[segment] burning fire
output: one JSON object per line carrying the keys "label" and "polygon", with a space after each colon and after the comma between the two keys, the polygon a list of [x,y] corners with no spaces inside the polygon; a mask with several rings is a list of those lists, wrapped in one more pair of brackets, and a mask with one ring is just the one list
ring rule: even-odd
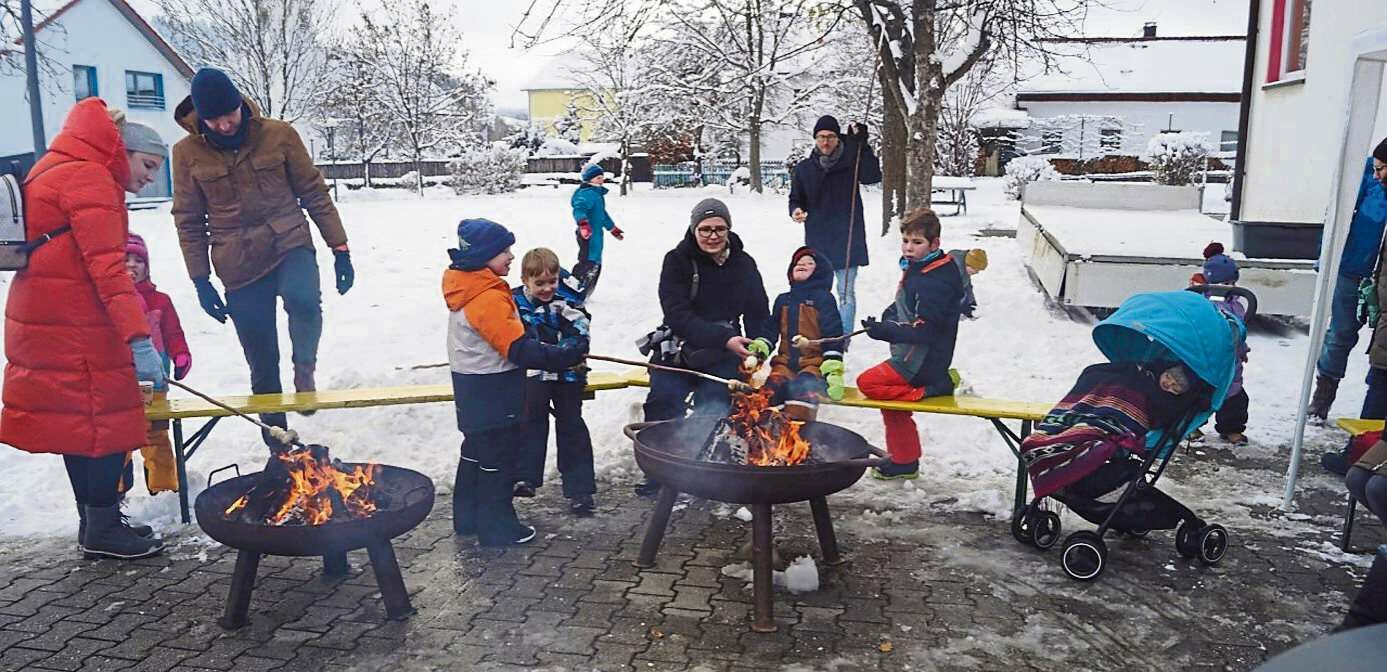
{"label": "burning fire", "polygon": [[759,466],[790,466],[800,464],[809,458],[812,446],[798,434],[803,422],[791,420],[778,408],[770,405],[772,391],[764,388],[752,393],[733,395],[733,411],[714,434],[715,442],[724,427],[746,446],[745,464]]}
{"label": "burning fire", "polygon": [[341,463],[328,459],[325,449],[316,450],[312,447],[275,454],[255,488],[233,502],[223,513],[229,517],[244,510],[255,500],[264,500],[264,522],[270,525],[300,524],[319,525],[329,522],[335,517],[353,519],[369,517],[378,508],[371,495],[380,468],[373,463],[344,470]]}

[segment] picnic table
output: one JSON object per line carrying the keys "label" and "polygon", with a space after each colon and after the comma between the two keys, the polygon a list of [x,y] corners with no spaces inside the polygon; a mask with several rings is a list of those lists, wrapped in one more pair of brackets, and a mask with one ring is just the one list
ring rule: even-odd
{"label": "picnic table", "polygon": [[[967,192],[976,190],[976,185],[971,178],[947,176],[936,176],[932,183],[931,204],[950,205],[955,206],[955,212],[951,215],[967,214]],[[935,198],[934,194],[945,194],[944,198]]]}

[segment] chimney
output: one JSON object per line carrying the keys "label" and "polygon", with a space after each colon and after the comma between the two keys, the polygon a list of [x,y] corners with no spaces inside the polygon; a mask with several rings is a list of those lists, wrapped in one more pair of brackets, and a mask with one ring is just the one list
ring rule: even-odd
{"label": "chimney", "polygon": [[1157,35],[1157,22],[1146,22],[1143,26],[1143,38],[1155,38]]}

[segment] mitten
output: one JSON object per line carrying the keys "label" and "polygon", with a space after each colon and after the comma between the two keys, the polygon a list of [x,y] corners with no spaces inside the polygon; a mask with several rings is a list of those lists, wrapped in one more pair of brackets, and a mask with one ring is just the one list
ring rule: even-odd
{"label": "mitten", "polygon": [[614,227],[610,231],[611,235],[618,240],[624,240],[624,234],[622,230],[618,227]]}
{"label": "mitten", "polygon": [[825,360],[820,366],[820,370],[824,375],[824,379],[827,385],[827,393],[830,399],[834,401],[841,401],[844,394],[844,366],[841,360]]}
{"label": "mitten", "polygon": [[590,239],[592,235],[592,228],[588,220],[581,220],[578,224],[578,234],[581,239],[586,240]]}
{"label": "mitten", "polygon": [[174,357],[173,361],[174,365],[174,376],[175,380],[182,380],[189,374],[191,367],[191,356],[187,353],[183,353]]}

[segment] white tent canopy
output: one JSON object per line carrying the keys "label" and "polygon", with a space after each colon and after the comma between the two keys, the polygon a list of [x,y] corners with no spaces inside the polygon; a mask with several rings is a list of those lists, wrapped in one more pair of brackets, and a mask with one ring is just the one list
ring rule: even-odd
{"label": "white tent canopy", "polygon": [[1323,234],[1310,327],[1310,345],[1305,365],[1283,501],[1283,509],[1291,510],[1302,456],[1308,402],[1316,371],[1316,361],[1320,353],[1329,322],[1332,284],[1338,273],[1339,263],[1354,212],[1358,187],[1361,180],[1364,150],[1373,146],[1372,134],[1375,120],[1382,102],[1380,95],[1387,66],[1387,26],[1380,26],[1359,34],[1354,38],[1350,54],[1354,54],[1350,91],[1344,115],[1344,132]]}

